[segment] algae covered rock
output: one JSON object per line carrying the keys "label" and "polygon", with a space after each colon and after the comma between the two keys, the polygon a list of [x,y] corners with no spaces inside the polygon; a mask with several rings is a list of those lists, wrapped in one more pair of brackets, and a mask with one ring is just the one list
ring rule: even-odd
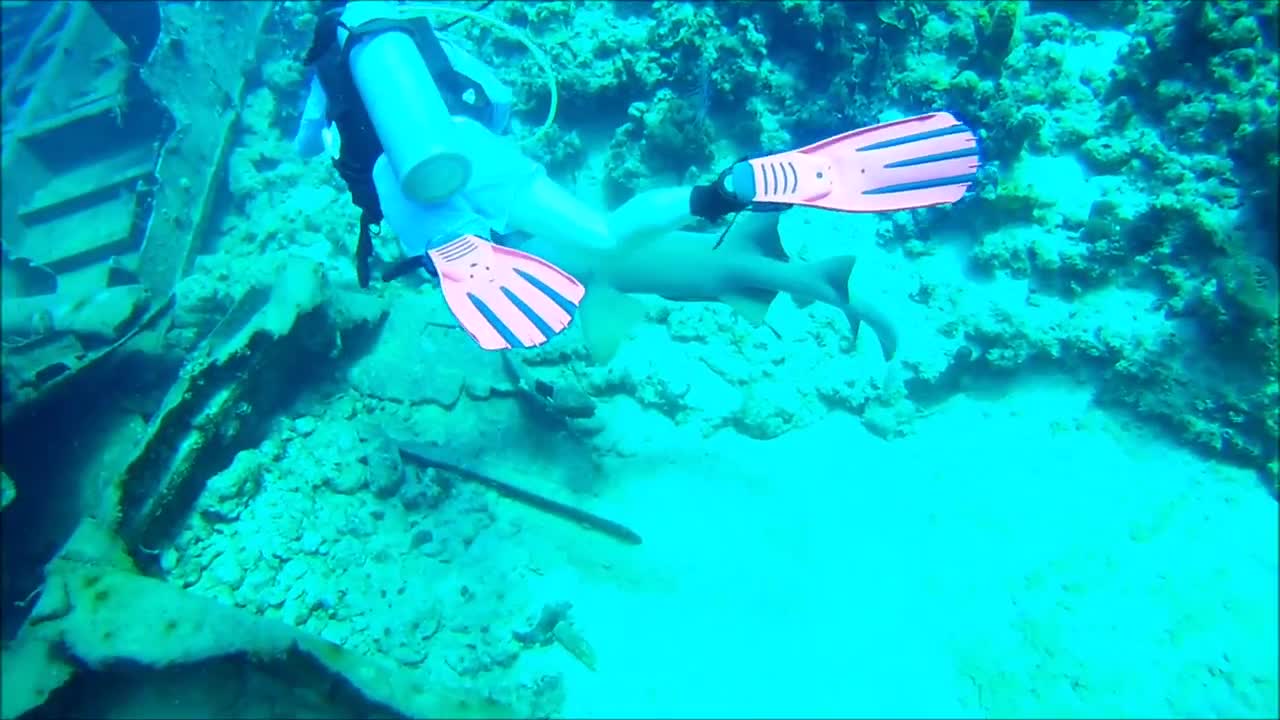
{"label": "algae covered rock", "polygon": [[[384,660],[359,656],[339,646],[283,624],[190,593],[178,587],[138,574],[112,530],[92,520],[83,522],[48,569],[44,594],[15,640],[4,648],[0,717],[15,718],[48,701],[54,690],[81,674],[93,681],[101,673],[115,673],[118,692],[79,699],[76,693],[61,695],[60,703],[86,703],[76,711],[104,717],[139,699],[118,686],[127,680],[141,684],[180,681],[174,692],[187,703],[206,698],[210,670],[237,662],[239,671],[220,677],[219,709],[192,710],[193,714],[253,717],[282,712],[292,717],[301,712],[322,717],[512,717],[512,709],[487,697],[433,684],[409,668]],[[266,698],[255,676],[273,677],[285,673],[291,680],[283,686],[268,682]]]}
{"label": "algae covered rock", "polygon": [[755,385],[744,390],[742,404],[733,419],[734,426],[746,436],[763,440],[774,438],[799,425],[805,424],[809,410],[805,401],[793,387],[777,384]]}
{"label": "algae covered rock", "polygon": [[215,522],[231,521],[238,517],[260,487],[267,468],[267,461],[259,451],[251,449],[237,453],[229,467],[211,477],[206,484],[196,508],[205,519]]}
{"label": "algae covered rock", "polygon": [[424,403],[450,408],[457,404],[465,390],[472,395],[486,396],[496,389],[509,393],[514,389],[502,368],[498,357],[479,348],[452,320],[443,304],[434,293],[410,292],[397,297],[374,346],[349,369],[350,383],[361,393],[397,403],[416,404]]}

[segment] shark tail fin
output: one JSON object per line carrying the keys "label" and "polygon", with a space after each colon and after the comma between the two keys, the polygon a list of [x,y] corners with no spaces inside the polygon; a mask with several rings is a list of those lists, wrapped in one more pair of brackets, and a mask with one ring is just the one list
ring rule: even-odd
{"label": "shark tail fin", "polygon": [[598,364],[607,364],[616,353],[618,348],[627,338],[636,325],[645,320],[646,308],[642,302],[602,283],[590,287],[579,306],[577,315],[587,349],[593,361]]}

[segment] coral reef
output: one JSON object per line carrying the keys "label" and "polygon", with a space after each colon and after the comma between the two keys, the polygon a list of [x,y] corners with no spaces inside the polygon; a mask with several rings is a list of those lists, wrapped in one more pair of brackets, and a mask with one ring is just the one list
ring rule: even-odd
{"label": "coral reef", "polygon": [[[883,248],[918,256],[938,251],[940,242],[923,239],[956,227],[970,237],[966,262],[988,279],[1015,278],[1029,282],[1038,306],[1019,299],[996,317],[958,318],[957,336],[981,326],[973,359],[952,365],[948,353],[923,365],[947,365],[947,378],[982,372],[991,363],[1009,372],[1056,367],[1091,377],[1111,403],[1151,418],[1201,448],[1262,469],[1276,458],[1277,287],[1276,276],[1277,136],[1275,6],[1257,2],[989,3],[897,1],[871,4],[787,2],[762,5],[554,3],[507,7],[501,13],[545,44],[562,81],[561,133],[607,141],[605,198],[614,204],[649,186],[699,180],[739,155],[772,150],[896,114],[950,108],[979,130],[986,165],[974,198],[955,208],[896,213],[874,230]],[[676,419],[717,416],[687,399],[695,384],[674,365],[631,382],[615,376],[600,392],[626,392]],[[754,377],[721,375],[738,393],[747,420],[728,423],[770,435],[806,417],[778,393],[746,388]],[[1059,304],[1093,309],[1083,315],[1119,324],[1106,333],[1150,333],[1100,351],[1095,340],[1071,339],[1044,309]],[[734,352],[702,339],[717,336],[738,345],[718,311],[708,310],[688,333],[672,321],[690,322],[685,311],[663,316],[672,336],[708,345],[707,356]],[[531,62],[476,28],[470,31],[519,82],[536,83]],[[799,393],[807,398],[844,381],[828,378]],[[934,386],[940,374],[906,378],[907,387]],[[828,363],[817,374],[841,377]]]}
{"label": "coral reef", "polygon": [[[798,209],[784,212],[780,231],[788,256],[802,262],[855,253],[851,287],[906,329],[896,358],[886,366],[872,331],[851,334],[849,319],[830,305],[776,299],[762,323],[723,304],[647,301],[648,321],[608,364],[592,364],[576,330],[506,366],[451,329],[443,301],[409,279],[364,296],[387,315],[367,346],[343,358],[332,382],[306,392],[202,488],[190,521],[155,558],[156,571],[193,592],[318,635],[355,656],[388,656],[399,666],[485,688],[529,716],[554,715],[562,698],[559,675],[529,660],[556,643],[575,671],[609,664],[567,614],[569,603],[513,539],[526,521],[494,512],[495,496],[400,461],[391,432],[456,451],[462,459],[498,455],[547,487],[590,499],[595,467],[560,450],[566,437],[596,456],[627,455],[638,439],[610,429],[614,410],[662,416],[700,436],[726,432],[770,440],[836,412],[858,415],[867,429],[888,441],[905,435],[940,402],[960,392],[1037,374],[1072,374],[1092,385],[1097,398],[1146,419],[1202,451],[1276,475],[1279,404],[1276,247],[1277,128],[1275,4],[1236,2],[922,2],[832,3],[786,0],[776,3],[495,3],[488,12],[537,43],[555,71],[560,96],[556,124],[526,149],[565,184],[594,185],[606,210],[647,188],[706,180],[738,157],[786,148],[863,125],[937,109],[955,111],[981,136],[985,166],[971,196],[956,206],[860,217]],[[284,4],[274,15],[280,46],[245,99],[216,243],[181,284],[168,340],[187,353],[253,288],[271,287],[299,255],[335,286],[351,287],[357,213],[329,162],[295,162],[290,142],[307,78],[296,56],[309,40],[316,3]],[[515,137],[527,141],[549,111],[545,74],[523,45],[485,25],[463,21],[448,33],[487,60],[516,92]],[[395,237],[376,238],[379,256],[398,258]]]}

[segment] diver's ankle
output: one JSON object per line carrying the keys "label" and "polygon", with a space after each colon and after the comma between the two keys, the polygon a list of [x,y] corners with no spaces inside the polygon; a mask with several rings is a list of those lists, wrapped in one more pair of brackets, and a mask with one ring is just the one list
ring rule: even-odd
{"label": "diver's ankle", "polygon": [[745,210],[750,205],[750,201],[744,200],[734,191],[732,179],[737,163],[723,171],[715,180],[708,183],[694,186],[690,191],[689,210],[691,215],[713,221],[717,220],[727,215]]}
{"label": "diver's ankle", "polygon": [[741,210],[744,206],[734,200],[719,187],[722,183],[718,180],[711,183],[695,186],[690,190],[689,205],[689,211],[690,215],[712,221],[718,220],[727,215]]}

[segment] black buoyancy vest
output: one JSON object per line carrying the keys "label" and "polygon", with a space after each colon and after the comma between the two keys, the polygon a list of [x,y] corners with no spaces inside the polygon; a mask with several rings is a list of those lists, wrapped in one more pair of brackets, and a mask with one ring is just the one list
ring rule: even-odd
{"label": "black buoyancy vest", "polygon": [[[349,65],[350,51],[362,40],[380,33],[393,31],[404,32],[414,40],[449,112],[455,115],[467,115],[486,123],[493,111],[491,100],[480,83],[454,69],[427,18],[369,20],[354,28],[346,27],[340,20],[341,8],[326,13],[318,20],[311,45],[304,58],[304,65],[314,65],[316,74],[327,99],[326,116],[336,126],[340,141],[339,155],[333,165],[348,187],[354,205],[361,209],[360,230],[355,257],[358,281],[361,287],[369,287],[369,262],[373,252],[371,227],[381,224],[383,216],[372,177],[373,167],[383,148],[351,73]],[[337,42],[337,33],[340,26],[349,32],[345,45]]]}

